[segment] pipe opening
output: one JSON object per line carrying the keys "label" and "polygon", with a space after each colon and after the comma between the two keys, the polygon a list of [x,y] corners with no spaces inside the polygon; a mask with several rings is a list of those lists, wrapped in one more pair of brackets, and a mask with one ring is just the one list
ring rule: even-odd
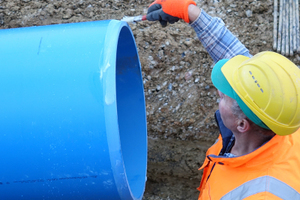
{"label": "pipe opening", "polygon": [[116,86],[117,106],[119,129],[121,144],[122,154],[129,186],[132,193],[135,198],[141,198],[145,188],[147,165],[147,130],[143,82],[140,64],[134,39],[128,27],[124,26],[120,32],[117,49],[116,74]]}

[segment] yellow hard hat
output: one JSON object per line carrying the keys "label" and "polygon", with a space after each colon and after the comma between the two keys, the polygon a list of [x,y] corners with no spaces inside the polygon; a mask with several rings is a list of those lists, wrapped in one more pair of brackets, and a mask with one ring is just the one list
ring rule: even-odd
{"label": "yellow hard hat", "polygon": [[300,126],[300,69],[287,58],[277,53],[265,51],[258,54],[251,58],[245,56],[239,55],[225,62],[221,68],[222,73],[234,91],[247,107],[269,128],[275,133],[279,135],[286,135],[294,133]]}

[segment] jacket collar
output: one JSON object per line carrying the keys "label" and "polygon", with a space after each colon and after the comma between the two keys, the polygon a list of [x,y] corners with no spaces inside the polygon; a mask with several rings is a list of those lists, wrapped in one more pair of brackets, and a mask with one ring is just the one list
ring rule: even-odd
{"label": "jacket collar", "polygon": [[217,156],[220,154],[219,153],[207,155],[207,157],[210,161],[215,162],[222,165],[227,165],[233,167],[241,167],[239,166],[248,167],[253,167],[264,164],[273,162],[277,160],[277,155],[279,151],[283,151],[283,148],[287,148],[288,145],[287,142],[289,136],[281,136],[275,135],[272,139],[257,149],[252,152],[248,154],[231,158],[226,157],[222,156]]}

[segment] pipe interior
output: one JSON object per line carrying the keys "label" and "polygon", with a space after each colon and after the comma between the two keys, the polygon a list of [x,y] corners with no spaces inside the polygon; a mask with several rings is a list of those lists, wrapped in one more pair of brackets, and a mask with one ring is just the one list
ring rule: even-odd
{"label": "pipe interior", "polygon": [[130,188],[133,195],[138,198],[143,194],[146,180],[147,160],[147,129],[145,109],[145,105],[143,83],[141,72],[140,64],[134,39],[128,27],[123,27],[120,32],[117,49],[116,72],[116,86],[117,106],[119,129],[121,144],[121,149],[127,177]]}

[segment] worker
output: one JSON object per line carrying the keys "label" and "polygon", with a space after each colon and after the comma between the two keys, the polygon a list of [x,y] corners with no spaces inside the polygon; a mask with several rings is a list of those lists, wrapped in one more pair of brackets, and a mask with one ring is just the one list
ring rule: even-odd
{"label": "worker", "polygon": [[274,52],[268,51],[262,52],[252,56],[247,49],[225,26],[220,18],[210,16],[203,10],[196,6],[195,2],[191,0],[157,0],[148,7],[147,19],[151,21],[159,21],[163,26],[174,23],[181,19],[188,23],[195,31],[199,39],[210,55],[215,63],[211,76],[213,84],[217,88],[220,97],[219,110],[214,114],[220,131],[220,135],[215,144],[208,149],[204,163],[200,169],[204,171],[199,189],[199,199],[226,200],[236,200],[245,199],[249,200],[266,199],[278,199],[293,200],[300,199],[300,76],[300,69],[287,58]]}

